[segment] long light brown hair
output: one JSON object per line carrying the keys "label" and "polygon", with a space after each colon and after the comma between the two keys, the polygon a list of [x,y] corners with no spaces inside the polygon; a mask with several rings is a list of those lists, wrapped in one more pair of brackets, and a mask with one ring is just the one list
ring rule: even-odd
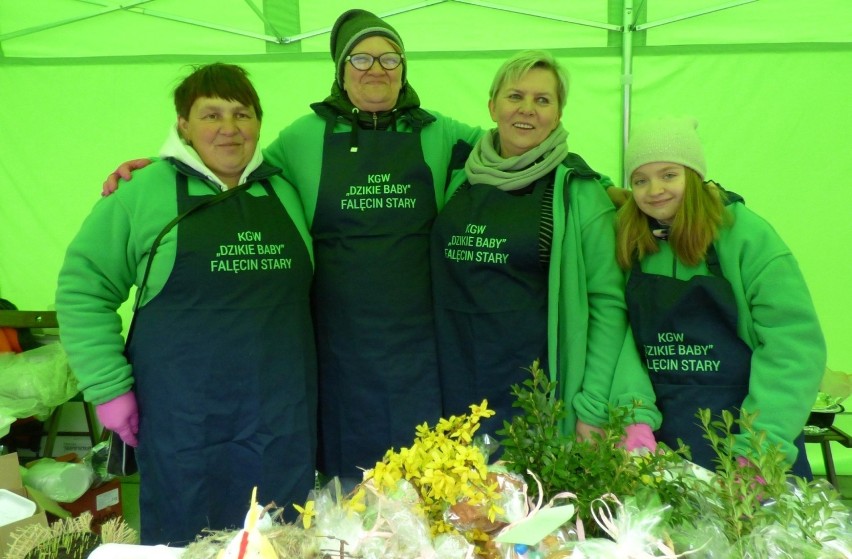
{"label": "long light brown hair", "polygon": [[[725,194],[714,182],[704,182],[696,172],[689,167],[685,167],[685,186],[682,204],[675,216],[668,234],[668,241],[675,255],[687,265],[694,266],[704,259],[708,248],[717,236],[721,226],[726,223]],[[638,206],[631,195],[618,212],[617,245],[617,260],[622,269],[630,269],[635,259],[642,260],[645,256],[659,251],[658,240],[651,231],[650,219]]]}

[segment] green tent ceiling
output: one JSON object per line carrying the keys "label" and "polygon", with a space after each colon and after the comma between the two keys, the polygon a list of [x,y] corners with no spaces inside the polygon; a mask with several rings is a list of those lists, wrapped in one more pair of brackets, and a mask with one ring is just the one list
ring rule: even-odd
{"label": "green tent ceiling", "polygon": [[852,41],[852,22],[849,17],[836,17],[848,10],[849,0],[633,0],[505,0],[493,3],[470,0],[436,0],[414,3],[397,0],[353,3],[336,1],[256,0],[140,0],[119,2],[106,0],[0,0],[0,48],[4,57],[12,59],[192,54],[207,55],[246,55],[285,52],[326,53],[327,31],[337,15],[346,8],[364,7],[385,16],[401,31],[411,51],[517,50],[523,48],[597,48],[618,46],[625,26],[625,9],[629,12],[626,20],[637,24],[635,42],[654,46],[797,43],[847,43]]}

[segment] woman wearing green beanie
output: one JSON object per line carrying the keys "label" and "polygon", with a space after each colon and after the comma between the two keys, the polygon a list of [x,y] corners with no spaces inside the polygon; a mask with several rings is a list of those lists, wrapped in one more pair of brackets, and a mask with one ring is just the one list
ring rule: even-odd
{"label": "woman wearing green beanie", "polygon": [[327,475],[351,479],[360,477],[361,468],[372,468],[388,449],[409,446],[418,424],[436,422],[441,415],[441,398],[438,378],[428,253],[431,224],[440,208],[454,145],[460,140],[472,142],[481,131],[420,107],[420,101],[408,78],[403,40],[391,25],[366,10],[349,10],[339,17],[330,34],[330,52],[336,68],[330,96],[310,107],[314,111],[290,124],[263,153],[298,187],[314,239],[316,260],[314,307],[320,381],[320,471]]}

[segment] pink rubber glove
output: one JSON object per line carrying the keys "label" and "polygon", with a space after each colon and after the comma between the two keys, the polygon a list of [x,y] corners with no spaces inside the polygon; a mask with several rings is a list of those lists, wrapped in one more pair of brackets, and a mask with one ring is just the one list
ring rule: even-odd
{"label": "pink rubber glove", "polygon": [[630,425],[625,428],[625,436],[622,440],[621,445],[628,451],[632,451],[641,448],[648,448],[652,453],[656,451],[657,443],[651,428],[646,424],[639,423]]}
{"label": "pink rubber glove", "polygon": [[116,432],[123,441],[130,446],[134,447],[138,445],[137,437],[138,429],[138,409],[134,392],[130,391],[103,404],[96,406],[96,412],[99,420],[106,429]]}
{"label": "pink rubber glove", "polygon": [[143,168],[153,162],[149,159],[135,159],[123,163],[112,173],[108,176],[102,187],[102,196],[108,196],[118,189],[118,184],[119,178],[129,182],[132,178],[132,171]]}
{"label": "pink rubber glove", "polygon": [[762,485],[766,485],[766,481],[759,473],[756,466],[748,459],[743,456],[737,456],[736,458],[737,464],[740,470],[744,470],[748,469],[755,470],[756,475],[754,476],[754,480],[757,484]]}

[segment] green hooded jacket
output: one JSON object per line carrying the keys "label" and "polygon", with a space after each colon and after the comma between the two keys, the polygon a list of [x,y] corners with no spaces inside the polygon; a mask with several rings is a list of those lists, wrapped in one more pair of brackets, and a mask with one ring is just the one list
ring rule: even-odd
{"label": "green hooded jacket", "polygon": [[[624,295],[624,277],[615,260],[615,209],[604,188],[612,184],[608,178],[595,172],[576,154],[571,154],[556,168],[553,191],[553,232],[548,281],[548,361],[551,365],[550,378],[557,383],[567,413],[562,425],[563,434],[574,434],[577,418],[588,424],[600,427],[608,421],[611,384],[627,332],[627,319]],[[448,192],[448,197],[467,179],[463,172],[455,175]],[[620,366],[642,370],[634,351],[635,360],[624,359]]]}
{"label": "green hooded jacket", "polygon": [[[826,346],[815,309],[803,276],[791,251],[771,225],[740,202],[733,202],[725,208],[731,218],[730,225],[723,227],[714,243],[723,274],[732,287],[738,312],[737,334],[752,350],[749,391],[741,406],[750,413],[759,412],[754,424],[755,432],[766,431],[766,445],[780,445],[791,465],[799,454],[793,442],[800,434],[815,400],[826,365]],[[637,375],[629,368],[615,378],[613,397],[615,405],[628,405],[634,397],[645,404],[637,412],[637,421],[648,423],[655,429],[654,417],[660,417],[654,404],[654,393],[648,374]],[[658,242],[659,252],[644,257],[641,263],[643,272],[687,280],[696,275],[710,275],[705,262],[690,267],[676,258],[667,242]],[[736,436],[734,452],[749,457],[751,445],[746,434]]]}
{"label": "green hooded jacket", "polygon": [[314,112],[299,118],[280,132],[279,136],[263,151],[266,160],[281,168],[284,176],[298,189],[309,225],[313,222],[319,185],[322,176],[323,154],[322,146],[327,123],[331,123],[334,133],[349,134],[352,139],[353,147],[357,147],[357,134],[359,129],[391,129],[402,132],[412,132],[417,128],[422,128],[421,139],[424,158],[432,173],[438,210],[443,206],[445,189],[448,179],[448,171],[459,166],[459,162],[453,161],[453,148],[460,141],[473,145],[483,131],[434,112],[420,109],[419,99],[409,83],[402,88],[396,107],[391,111],[376,114],[358,111],[335,83],[331,95],[323,101],[312,105]]}

